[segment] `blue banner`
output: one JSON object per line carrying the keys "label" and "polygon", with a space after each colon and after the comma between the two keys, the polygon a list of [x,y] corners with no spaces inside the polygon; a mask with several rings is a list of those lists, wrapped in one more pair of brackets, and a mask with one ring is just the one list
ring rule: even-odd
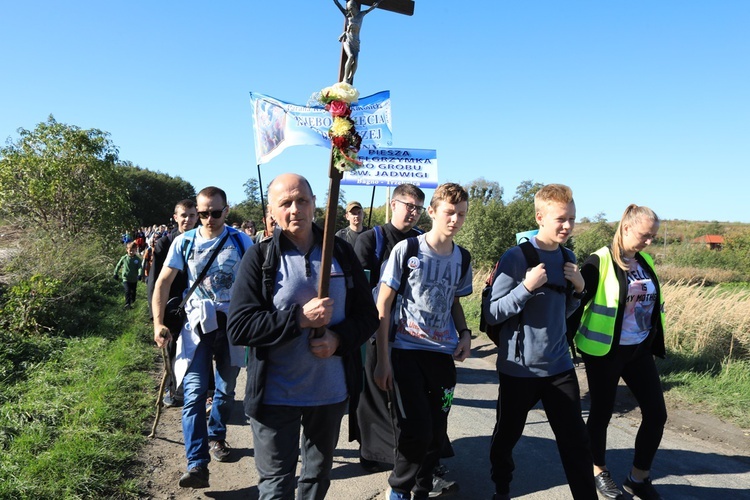
{"label": "blue banner", "polygon": [[[289,146],[304,145],[331,147],[328,131],[332,123],[332,116],[321,106],[300,106],[283,101],[258,93],[250,92],[255,134],[256,163],[260,164],[268,162]],[[384,91],[360,99],[352,107],[352,116],[356,129],[362,138],[362,147],[386,147],[392,144],[390,97],[390,91]]]}

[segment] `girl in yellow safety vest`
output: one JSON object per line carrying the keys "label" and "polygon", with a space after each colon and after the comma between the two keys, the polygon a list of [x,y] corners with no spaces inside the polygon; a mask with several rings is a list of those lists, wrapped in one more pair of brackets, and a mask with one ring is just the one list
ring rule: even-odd
{"label": "girl in yellow safety vest", "polygon": [[667,416],[662,389],[653,356],[665,357],[664,343],[663,298],[651,257],[643,251],[657,235],[660,220],[650,208],[631,204],[625,210],[610,246],[599,249],[586,260],[581,271],[586,285],[580,308],[570,319],[568,331],[575,331],[575,342],[585,364],[591,403],[587,426],[591,441],[596,487],[605,498],[622,498],[622,493],[610,475],[605,459],[607,428],[613,412],[618,383],[621,377],[636,398],[642,414],[642,421],[636,437],[632,469],[623,482],[624,489],[636,497],[649,500],[661,498],[651,483],[650,472],[652,462],[661,440]]}

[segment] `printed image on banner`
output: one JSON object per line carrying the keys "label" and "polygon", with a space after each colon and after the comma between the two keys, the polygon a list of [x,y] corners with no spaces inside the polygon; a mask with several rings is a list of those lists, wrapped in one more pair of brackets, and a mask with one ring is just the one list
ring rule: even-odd
{"label": "printed image on banner", "polygon": [[422,188],[432,189],[438,187],[438,171],[436,150],[394,148],[384,149],[373,147],[362,147],[357,158],[362,162],[362,166],[351,172],[344,172],[341,184],[350,185],[365,185],[396,186],[406,183],[410,183]]}
{"label": "printed image on banner", "polygon": [[[250,92],[255,134],[256,163],[260,164],[268,162],[289,146],[308,145],[330,148],[331,143],[327,133],[333,121],[330,115],[322,106],[301,106],[276,99],[259,93]],[[390,98],[390,91],[384,91],[359,99],[358,103],[352,106],[352,115],[357,131],[362,136],[362,147],[383,147],[392,145]]]}

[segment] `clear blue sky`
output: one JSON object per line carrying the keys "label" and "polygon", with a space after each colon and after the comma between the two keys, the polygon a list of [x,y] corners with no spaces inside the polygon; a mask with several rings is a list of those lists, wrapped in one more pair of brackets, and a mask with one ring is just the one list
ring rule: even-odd
{"label": "clear blue sky", "polygon": [[[609,220],[618,219],[628,202],[651,206],[662,218],[750,222],[747,199],[750,155],[750,3],[746,0],[524,0],[484,2],[417,1],[413,18],[377,10],[365,18],[356,84],[362,95],[391,90],[394,146],[437,150],[441,181],[466,183],[480,177],[499,182],[509,200],[521,181],[562,182],[574,188],[579,218],[604,212]],[[0,138],[17,138],[17,128],[32,129],[52,113],[59,122],[108,131],[122,158],[144,168],[182,176],[198,189],[213,183],[226,189],[231,203],[244,200],[243,183],[256,173],[249,91],[255,91],[303,105],[313,92],[333,83],[337,78],[343,17],[331,0],[195,2],[26,0],[4,3],[0,16],[0,46],[2,50],[0,86]],[[264,186],[276,174],[293,170],[309,177],[322,207],[327,189],[328,153],[324,148],[292,147],[262,167]],[[369,204],[371,188],[343,186],[347,198]],[[386,188],[377,188],[376,204],[382,204]]]}

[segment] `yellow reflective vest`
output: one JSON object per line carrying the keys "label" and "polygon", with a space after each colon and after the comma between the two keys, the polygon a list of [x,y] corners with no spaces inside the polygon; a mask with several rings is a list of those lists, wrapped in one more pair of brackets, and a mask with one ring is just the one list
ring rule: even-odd
{"label": "yellow reflective vest", "polygon": [[[599,257],[599,279],[596,293],[590,302],[585,306],[579,327],[574,338],[576,347],[582,352],[594,356],[603,356],[610,351],[614,336],[620,297],[620,284],[616,274],[615,265],[608,247],[604,247],[593,253]],[[664,318],[664,301],[663,296],[657,284],[660,314],[661,329],[665,323]],[[654,264],[650,255],[645,253],[639,255],[644,259],[651,269],[648,271],[653,272]],[[656,277],[654,273],[654,281]]]}

